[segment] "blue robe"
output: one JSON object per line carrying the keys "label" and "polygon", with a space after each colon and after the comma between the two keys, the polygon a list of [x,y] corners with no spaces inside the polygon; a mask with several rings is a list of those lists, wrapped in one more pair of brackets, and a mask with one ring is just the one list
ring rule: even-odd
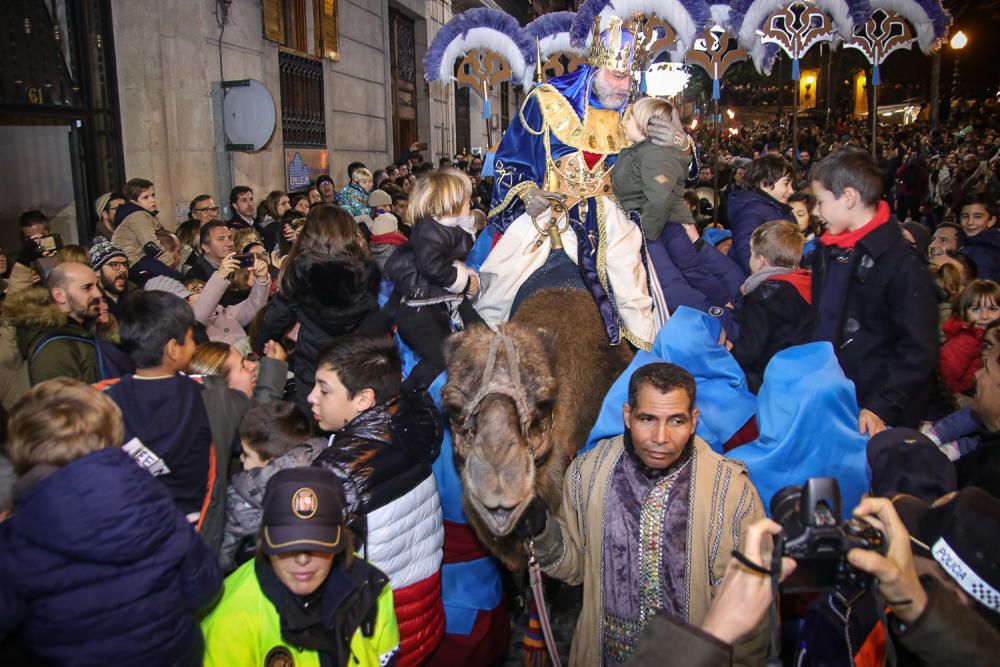
{"label": "blue robe", "polygon": [[848,518],[870,485],[870,473],[866,460],[867,437],[858,433],[859,410],[853,384],[842,372],[830,342],[817,342],[785,349],[774,356],[767,367],[758,397],[757,421],[760,434],[758,439],[731,450],[726,456],[745,463],[769,515],[771,498],[780,489],[789,485],[801,485],[810,477],[836,477],[839,483],[844,518]]}
{"label": "blue robe", "polygon": [[749,392],[744,374],[733,357],[718,341],[721,325],[719,319],[682,305],[661,329],[654,343],[652,352],[638,351],[631,363],[615,381],[606,396],[595,424],[581,452],[593,448],[599,440],[623,434],[622,405],[628,401],[628,385],[632,375],[641,366],[658,362],[669,362],[680,366],[692,374],[696,382],[696,406],[700,412],[696,432],[715,451],[721,453],[723,444],[730,440],[753,416],[756,409],[756,398]]}
{"label": "blue robe", "polygon": [[[526,101],[505,132],[495,154],[494,169],[494,186],[489,217],[491,227],[502,234],[515,220],[525,213],[525,206],[517,194],[523,191],[527,182],[542,187],[546,179],[546,153],[544,132],[534,134],[545,124],[537,95],[531,95]],[[585,215],[581,215],[580,206],[572,206],[568,216],[578,240],[578,266],[585,285],[597,303],[610,343],[615,346],[621,342],[621,334],[614,302],[600,281],[597,263],[597,244],[600,238],[598,226],[597,207],[591,197]],[[596,70],[588,65],[583,65],[571,73],[551,79],[547,82],[566,99],[580,119],[584,118],[588,106],[595,109],[605,109],[590,92]],[[582,150],[564,143],[551,132],[549,144],[552,159],[558,159]],[[605,156],[603,164],[608,167],[613,165],[618,154],[598,153]]]}

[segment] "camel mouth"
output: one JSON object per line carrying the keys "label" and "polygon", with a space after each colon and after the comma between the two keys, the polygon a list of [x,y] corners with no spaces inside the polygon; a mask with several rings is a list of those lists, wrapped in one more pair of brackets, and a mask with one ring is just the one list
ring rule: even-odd
{"label": "camel mouth", "polygon": [[523,503],[513,508],[507,508],[499,506],[490,508],[479,503],[479,512],[482,517],[490,527],[490,532],[499,537],[502,537],[510,533],[516,525],[522,512]]}

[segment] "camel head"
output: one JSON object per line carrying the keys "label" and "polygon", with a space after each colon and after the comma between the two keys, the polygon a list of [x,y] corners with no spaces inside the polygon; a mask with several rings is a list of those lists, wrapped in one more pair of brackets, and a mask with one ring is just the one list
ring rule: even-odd
{"label": "camel head", "polygon": [[546,475],[553,458],[553,411],[556,403],[557,385],[554,370],[555,336],[548,331],[508,322],[495,333],[482,326],[474,327],[448,340],[446,351],[448,358],[448,381],[441,393],[442,406],[451,421],[456,464],[461,474],[466,511],[474,512],[487,532],[496,537],[508,536],[517,524],[527,506],[540,491],[547,502]]}

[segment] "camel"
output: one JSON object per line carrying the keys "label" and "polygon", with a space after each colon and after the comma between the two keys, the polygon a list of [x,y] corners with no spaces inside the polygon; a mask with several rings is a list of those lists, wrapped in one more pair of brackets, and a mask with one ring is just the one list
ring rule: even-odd
{"label": "camel", "polygon": [[593,296],[581,289],[547,288],[534,293],[521,304],[512,320],[493,332],[481,325],[451,337],[446,345],[448,380],[442,390],[441,403],[451,422],[456,464],[463,484],[463,507],[470,524],[485,547],[512,570],[521,570],[528,563],[522,540],[512,532],[536,496],[555,514],[561,504],[563,475],[569,462],[585,442],[608,389],[633,356],[627,345],[610,347]]}

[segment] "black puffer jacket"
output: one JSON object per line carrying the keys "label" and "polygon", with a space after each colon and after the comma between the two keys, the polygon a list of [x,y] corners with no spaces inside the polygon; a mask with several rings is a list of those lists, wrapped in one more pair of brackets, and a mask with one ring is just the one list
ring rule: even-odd
{"label": "black puffer jacket", "polygon": [[330,470],[340,478],[344,486],[351,526],[357,536],[364,542],[367,532],[365,515],[405,495],[432,474],[431,465],[438,455],[443,431],[440,414],[429,395],[422,391],[404,393],[385,404],[378,405],[364,412],[349,423],[331,439],[331,444],[312,463]]}
{"label": "black puffer jacket", "polygon": [[429,217],[420,219],[415,223],[408,242],[397,249],[385,264],[385,272],[399,293],[409,301],[436,299],[463,292],[468,285],[468,277],[471,272],[463,263],[475,241],[474,237],[460,227],[447,225]]}
{"label": "black puffer jacket", "polygon": [[379,312],[377,296],[381,277],[377,265],[368,259],[362,262],[344,256],[320,257],[306,253],[295,258],[290,279],[290,291],[275,294],[254,339],[254,348],[259,354],[268,340],[280,341],[285,332],[297,322],[301,323],[292,365],[296,380],[295,403],[308,413],[307,397],[315,382],[315,361],[319,351],[335,337],[346,334],[377,335],[389,333],[388,321]]}

